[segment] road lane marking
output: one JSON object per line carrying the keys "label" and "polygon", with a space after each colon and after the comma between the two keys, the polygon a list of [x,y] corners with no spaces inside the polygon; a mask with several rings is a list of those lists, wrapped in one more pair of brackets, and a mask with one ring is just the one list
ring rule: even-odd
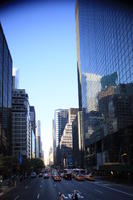
{"label": "road lane marking", "polygon": [[68,194],[68,196],[71,200],[72,197],[72,194]]}
{"label": "road lane marking", "polygon": [[39,193],[37,196],[37,199],[39,199],[40,195]]}
{"label": "road lane marking", "polygon": [[[114,188],[108,187],[104,185],[99,185],[99,184],[96,184],[96,185],[98,185],[105,188],[110,189],[110,190],[117,192],[133,197],[133,194],[122,191]],[[95,183],[94,183],[95,184]]]}
{"label": "road lane marking", "polygon": [[25,186],[25,189],[28,189],[28,186]]}
{"label": "road lane marking", "polygon": [[63,198],[68,199],[68,197],[63,194],[63,196],[62,194]]}
{"label": "road lane marking", "polygon": [[42,185],[40,185],[40,188],[42,188]]}
{"label": "road lane marking", "polygon": [[14,200],[17,200],[20,196],[18,194]]}
{"label": "road lane marking", "polygon": [[102,191],[95,189],[95,191],[101,194],[104,193]]}

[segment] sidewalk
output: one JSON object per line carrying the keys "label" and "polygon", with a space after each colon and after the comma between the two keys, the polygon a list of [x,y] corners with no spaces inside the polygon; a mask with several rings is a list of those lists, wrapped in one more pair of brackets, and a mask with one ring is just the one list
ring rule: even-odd
{"label": "sidewalk", "polygon": [[14,188],[13,186],[1,186],[0,189],[0,197],[4,195],[4,194],[8,192]]}
{"label": "sidewalk", "polygon": [[8,192],[14,189],[22,184],[25,184],[30,182],[30,179],[23,179],[22,181],[18,180],[17,181],[15,186],[15,184],[13,185],[9,185],[9,180],[8,179],[6,180],[1,184],[3,185],[0,185],[0,197],[7,193]]}

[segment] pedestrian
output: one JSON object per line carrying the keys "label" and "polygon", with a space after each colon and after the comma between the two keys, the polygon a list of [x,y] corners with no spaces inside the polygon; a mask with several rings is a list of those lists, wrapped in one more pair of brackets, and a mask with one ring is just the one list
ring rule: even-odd
{"label": "pedestrian", "polygon": [[63,200],[63,194],[61,193],[59,193],[59,200]]}
{"label": "pedestrian", "polygon": [[73,191],[72,199],[74,200],[78,200],[78,195],[76,190]]}

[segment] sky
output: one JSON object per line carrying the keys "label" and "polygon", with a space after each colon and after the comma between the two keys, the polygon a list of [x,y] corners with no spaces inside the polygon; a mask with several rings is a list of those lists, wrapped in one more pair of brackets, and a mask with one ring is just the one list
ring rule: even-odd
{"label": "sky", "polygon": [[13,5],[0,10],[0,19],[13,61],[13,66],[19,70],[19,89],[25,89],[29,96],[29,104],[35,106],[36,115],[36,119],[41,121],[41,130],[43,146],[46,160],[47,158],[49,147],[52,146],[52,120],[54,117],[54,113],[55,109],[63,108],[78,107],[78,89],[77,76],[76,41],[75,12],[75,0],[61,1],[46,0],[48,1],[35,1],[28,3]]}

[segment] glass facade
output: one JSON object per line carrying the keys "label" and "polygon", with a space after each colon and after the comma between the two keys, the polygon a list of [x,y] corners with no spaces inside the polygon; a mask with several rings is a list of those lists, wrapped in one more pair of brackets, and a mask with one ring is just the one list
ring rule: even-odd
{"label": "glass facade", "polygon": [[[76,23],[77,45],[77,55],[79,94],[79,105],[80,109],[84,110],[84,108],[89,112],[93,111],[98,111],[102,117],[102,122],[99,127],[93,127],[93,134],[89,134],[90,122],[90,117],[85,117],[83,121],[83,126],[89,123],[88,134],[86,134],[91,136],[88,139],[88,148],[87,152],[96,156],[89,160],[92,165],[98,165],[98,161],[101,165],[107,162],[122,162],[122,158],[120,155],[127,154],[126,162],[131,163],[132,161],[132,156],[130,152],[132,151],[133,137],[131,133],[123,135],[123,138],[129,138],[130,142],[124,143],[123,140],[120,140],[122,144],[116,145],[113,140],[108,147],[106,140],[107,141],[111,133],[113,138],[115,133],[119,133],[118,135],[125,132],[130,127],[132,130],[133,122],[133,64],[133,11],[132,7],[128,6],[125,1],[118,2],[116,1],[88,0],[77,0],[76,7]],[[97,84],[90,83],[89,78],[84,79],[85,75],[94,74],[99,78]],[[88,109],[90,105],[93,105],[90,110]],[[93,106],[97,104],[97,110]],[[112,156],[114,152],[116,152],[116,156]]]}
{"label": "glass facade", "polygon": [[5,154],[3,155],[10,154],[11,152],[10,146],[11,136],[11,115],[12,97],[12,60],[8,47],[4,34],[0,23],[0,154]]}

